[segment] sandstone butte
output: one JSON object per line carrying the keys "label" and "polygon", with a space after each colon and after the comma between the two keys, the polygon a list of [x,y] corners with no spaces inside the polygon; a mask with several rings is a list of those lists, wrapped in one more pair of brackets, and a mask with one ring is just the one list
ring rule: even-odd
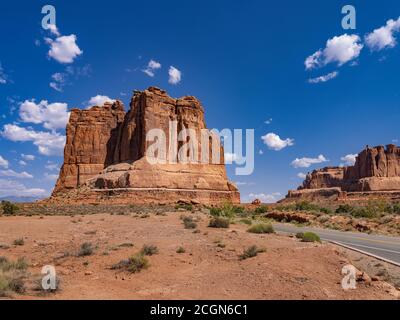
{"label": "sandstone butte", "polygon": [[296,190],[290,190],[285,200],[297,199],[324,200],[322,199],[343,200],[357,200],[379,198],[400,199],[400,148],[392,144],[385,146],[367,147],[359,153],[353,166],[335,167],[326,167],[321,169],[315,170],[308,174],[302,185]]}
{"label": "sandstone butte", "polygon": [[[203,108],[199,100],[192,96],[186,96],[178,99],[172,98],[162,89],[151,87],[143,91],[135,91],[130,103],[130,110],[126,113],[122,102],[106,103],[102,106],[94,106],[87,110],[73,109],[66,130],[66,143],[64,153],[64,162],[51,197],[46,201],[54,203],[83,204],[90,203],[133,204],[163,204],[181,202],[209,204],[220,204],[225,202],[240,203],[240,195],[235,185],[228,181],[223,156],[224,152],[219,140],[217,146],[221,152],[218,165],[212,162],[206,163],[181,163],[150,164],[145,157],[146,151],[153,142],[146,142],[146,133],[153,128],[162,129],[168,135],[170,121],[177,121],[177,130],[184,128],[194,129],[197,133],[206,128]],[[209,148],[211,149],[212,138],[209,140]]]}

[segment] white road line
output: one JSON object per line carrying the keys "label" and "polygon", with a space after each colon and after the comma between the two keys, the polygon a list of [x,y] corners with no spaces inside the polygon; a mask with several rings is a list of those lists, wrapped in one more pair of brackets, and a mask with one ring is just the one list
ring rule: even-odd
{"label": "white road line", "polygon": [[388,259],[382,257],[371,253],[345,244],[339,242],[333,241],[329,241],[329,242],[334,244],[351,250],[373,257],[377,259],[394,265],[400,267],[400,263],[396,262],[392,260]]}
{"label": "white road line", "polygon": [[[394,253],[400,255],[400,251],[396,251],[387,249],[380,248],[368,246],[363,245],[359,244],[344,242],[339,240],[338,242],[346,244],[352,246],[361,247],[371,249],[382,251],[384,251]],[[326,240],[330,241],[329,239]]]}

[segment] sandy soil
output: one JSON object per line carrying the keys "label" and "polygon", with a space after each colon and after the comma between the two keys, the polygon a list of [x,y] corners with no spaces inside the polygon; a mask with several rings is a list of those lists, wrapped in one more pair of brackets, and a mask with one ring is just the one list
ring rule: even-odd
{"label": "sandy soil", "polygon": [[[10,247],[0,248],[0,255],[12,259],[26,257],[30,264],[29,273],[38,274],[43,265],[54,265],[61,280],[61,290],[55,293],[39,296],[29,292],[24,295],[14,295],[13,298],[34,299],[40,298],[53,299],[394,299],[386,284],[380,280],[367,284],[359,281],[356,290],[344,291],[341,286],[341,269],[349,261],[344,251],[328,244],[301,243],[298,239],[281,235],[259,235],[246,232],[247,226],[243,224],[232,224],[229,229],[216,229],[207,227],[208,217],[202,213],[193,214],[202,220],[198,223],[198,233],[184,227],[180,218],[182,212],[175,212],[164,215],[151,215],[146,218],[130,215],[99,214],[80,216],[64,216],[0,217],[0,243]],[[110,270],[111,266],[139,251],[144,244],[155,244],[159,249],[159,253],[149,257],[151,267],[138,273],[131,274],[124,271]],[[237,256],[252,244],[267,249],[256,257],[240,261]],[[74,256],[83,242],[90,242],[97,246],[94,254],[86,257]],[[26,240],[23,246],[12,245],[14,240],[22,237]],[[179,246],[185,247],[186,253],[175,253]],[[132,242],[133,247],[119,245]],[[226,247],[219,247],[217,243],[223,243]]]}

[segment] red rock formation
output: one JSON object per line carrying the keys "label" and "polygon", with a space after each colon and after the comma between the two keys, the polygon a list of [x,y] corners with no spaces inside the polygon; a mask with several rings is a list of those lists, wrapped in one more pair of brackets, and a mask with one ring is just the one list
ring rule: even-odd
{"label": "red rock formation", "polygon": [[[223,156],[223,150],[218,140],[215,148],[219,151],[218,163],[214,163],[211,156],[208,162],[186,163],[180,161],[176,154],[173,158],[159,154],[158,158],[164,159],[166,163],[149,164],[145,153],[154,142],[146,140],[146,134],[153,129],[161,129],[166,135],[167,144],[166,149],[171,150],[173,145],[170,140],[175,138],[170,132],[171,121],[176,122],[176,127],[171,131],[177,134],[183,129],[191,130],[198,139],[196,143],[198,152],[195,158],[201,160],[201,134],[206,128],[204,118],[204,111],[199,101],[191,96],[175,99],[168,96],[166,92],[152,86],[144,91],[136,91],[131,101],[129,113],[124,113],[122,103],[107,104],[103,107],[93,107],[88,110],[73,110],[67,129],[67,138],[64,163],[53,194],[53,200],[61,199],[65,194],[72,201],[90,199],[95,202],[105,198],[124,203],[173,202],[184,199],[194,202],[240,202],[239,195],[235,186],[227,180]],[[211,155],[213,139],[207,136],[206,146]],[[185,143],[177,142],[177,151]],[[120,196],[107,198],[111,192]],[[186,142],[192,141],[189,136]],[[121,189],[125,190],[121,197]]]}
{"label": "red rock formation", "polygon": [[95,106],[87,110],[73,109],[66,129],[66,145],[64,151],[64,162],[60,172],[59,178],[54,189],[53,194],[78,187],[83,184],[90,178],[96,175],[113,162],[112,155],[116,144],[117,136],[116,131],[124,119],[125,113],[123,105],[119,100],[112,104],[108,103],[101,107]]}
{"label": "red rock formation", "polygon": [[343,167],[327,167],[316,170],[308,174],[301,187],[295,191],[291,190],[288,194],[287,198],[308,198],[313,199],[321,197],[328,197],[347,198],[346,192],[376,192],[381,195],[384,192],[400,191],[400,148],[391,144],[386,147],[380,146],[371,148],[367,146],[364,150],[360,152],[356,158],[355,166]]}

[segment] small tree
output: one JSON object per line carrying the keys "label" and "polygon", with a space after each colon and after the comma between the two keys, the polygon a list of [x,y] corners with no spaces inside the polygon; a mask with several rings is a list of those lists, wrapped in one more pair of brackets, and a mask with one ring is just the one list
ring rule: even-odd
{"label": "small tree", "polygon": [[3,214],[10,215],[14,215],[19,209],[19,207],[13,203],[12,203],[9,201],[4,201],[4,199],[1,203],[2,211],[3,209]]}

